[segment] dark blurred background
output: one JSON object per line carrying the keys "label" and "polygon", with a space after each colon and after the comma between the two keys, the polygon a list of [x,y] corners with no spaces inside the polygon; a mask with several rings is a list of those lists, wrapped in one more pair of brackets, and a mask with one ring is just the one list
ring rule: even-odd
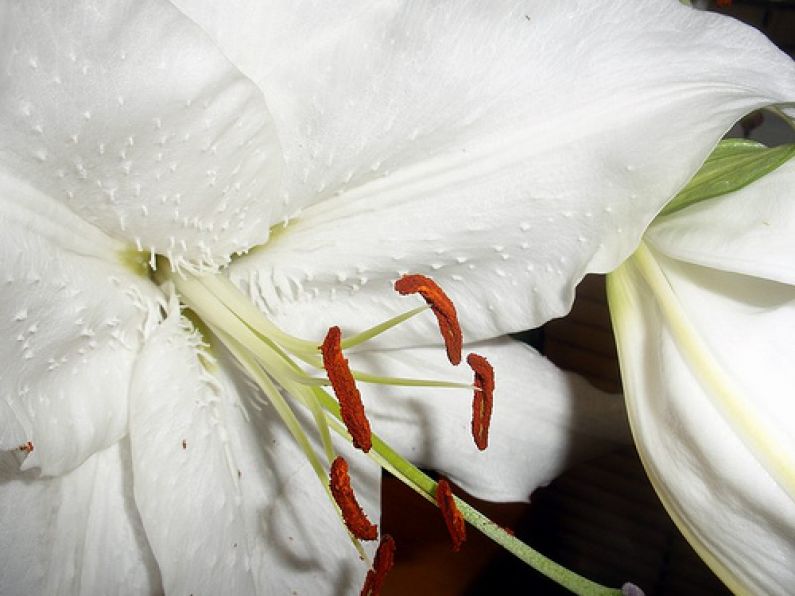
{"label": "dark blurred background", "polygon": [[[479,509],[554,560],[604,585],[618,587],[629,580],[642,588],[648,596],[729,594],[722,584],[698,558],[665,513],[645,475],[634,449],[629,448],[575,467],[547,487],[534,491],[531,505],[513,504],[497,505],[469,499]],[[382,530],[395,536],[398,546],[397,561],[382,593],[386,596],[474,596],[498,594],[569,594],[497,547],[471,528],[461,553],[451,553],[449,537],[437,510],[394,479],[386,476],[383,488]],[[620,376],[606,301],[603,276],[588,276],[579,287],[573,311],[567,316],[521,336],[563,369],[576,371],[605,391],[621,392]],[[791,56],[795,50],[795,0],[734,0],[730,2],[702,2],[705,8],[733,16],[759,29]],[[749,136],[770,145],[794,141],[792,130],[770,113],[755,113],[733,128],[730,136]]]}

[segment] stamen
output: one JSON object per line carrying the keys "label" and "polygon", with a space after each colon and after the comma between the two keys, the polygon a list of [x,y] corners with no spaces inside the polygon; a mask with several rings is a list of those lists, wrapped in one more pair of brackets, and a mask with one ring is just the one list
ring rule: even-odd
{"label": "stamen", "polygon": [[371,449],[371,430],[369,422],[366,416],[360,394],[357,388],[347,360],[343,356],[341,346],[341,332],[339,327],[333,326],[329,330],[321,347],[324,368],[340,405],[341,416],[352,438],[353,445],[361,449],[366,453]]}
{"label": "stamen", "polygon": [[444,519],[453,544],[451,549],[455,552],[459,551],[463,543],[466,539],[466,528],[464,519],[455,502],[449,482],[443,478],[438,481],[435,495],[436,501]]}
{"label": "stamen", "polygon": [[377,527],[369,521],[356,499],[352,488],[346,460],[339,455],[332,463],[330,473],[330,488],[333,496],[340,509],[346,526],[354,536],[362,540],[375,540],[378,535]]}
{"label": "stamen", "polygon": [[481,450],[485,450],[488,445],[488,437],[493,405],[493,393],[495,385],[493,368],[486,358],[474,353],[467,355],[467,362],[475,373],[474,383],[475,387],[473,402],[472,433],[476,446]]}
{"label": "stamen", "polygon": [[462,341],[462,334],[455,308],[452,302],[440,287],[430,278],[416,274],[412,274],[404,276],[395,282],[394,287],[401,295],[418,293],[424,298],[436,316],[441,334],[444,340],[449,361],[456,366],[461,362]]}
{"label": "stamen", "polygon": [[383,586],[386,575],[392,567],[394,563],[395,544],[394,540],[390,535],[386,534],[382,538],[376,553],[372,569],[368,571],[360,596],[378,596]]}

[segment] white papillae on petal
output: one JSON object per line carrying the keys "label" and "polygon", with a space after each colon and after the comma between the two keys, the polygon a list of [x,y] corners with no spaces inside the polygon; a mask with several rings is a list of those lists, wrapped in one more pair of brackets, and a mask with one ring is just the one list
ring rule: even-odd
{"label": "white papillae on petal", "polygon": [[[619,396],[602,393],[576,375],[562,372],[527,345],[507,338],[464,347],[466,352],[474,351],[486,357],[495,367],[496,386],[488,449],[480,452],[475,445],[471,434],[472,392],[460,389],[415,387],[388,387],[360,383],[360,389],[375,433],[382,437],[395,449],[417,465],[439,470],[475,496],[494,501],[526,501],[534,489],[549,482],[575,462],[599,455],[631,442],[623,400]],[[458,380],[472,383],[472,371],[464,366],[453,368],[439,349],[415,348],[411,349],[351,354],[351,364],[356,368],[386,375]]]}
{"label": "white papillae on petal", "polygon": [[281,157],[272,122],[260,91],[226,60],[207,36],[166,1],[142,0],[101,3],[85,0],[56,3],[35,0],[5,3],[0,9],[0,56],[4,57],[0,80],[0,151],[3,167],[116,238],[165,255],[178,264],[207,265],[222,264],[234,252],[265,241],[270,223],[270,191],[278,186]]}
{"label": "white papillae on petal", "polygon": [[646,235],[647,240],[660,251],[676,259],[726,271],[730,271],[795,285],[795,177],[795,160],[790,160],[769,174],[740,190],[718,198],[702,202],[657,220],[651,225]]}
{"label": "white papillae on petal", "polygon": [[133,500],[129,445],[124,441],[95,454],[75,470],[56,478],[41,478],[33,470],[20,475],[17,462],[12,454],[0,454],[0,551],[0,593],[11,595],[61,594],[122,596],[130,594],[155,594],[160,592],[160,576],[148,546]]}
{"label": "white papillae on petal", "polygon": [[156,320],[157,290],[147,279],[122,266],[120,250],[124,247],[61,205],[0,171],[0,260],[3,264],[3,278],[0,289],[3,314],[0,320],[0,362],[5,363],[0,378],[0,450],[12,450],[29,441],[35,446],[22,465],[23,469],[39,467],[44,475],[59,474],[78,466],[91,454],[107,447],[123,437],[127,429],[127,399],[132,368],[146,331]]}
{"label": "white papillae on petal", "polygon": [[[136,500],[146,531],[162,573],[166,594],[200,594],[344,594],[358,592],[368,567],[360,561],[334,509],[300,449],[270,406],[244,411],[238,399],[249,400],[254,389],[225,370],[217,370],[215,379],[200,365],[191,341],[174,314],[169,317],[148,342],[137,365],[130,421]],[[348,459],[357,496],[371,520],[379,520],[380,469],[347,444],[339,449]]]}
{"label": "white papillae on petal", "polygon": [[[472,341],[538,325],[569,310],[574,286],[587,271],[609,271],[629,254],[655,213],[689,179],[724,132],[743,114],[762,105],[795,99],[795,66],[759,34],[730,19],[687,9],[672,1],[644,2],[627,1],[603,3],[513,1],[496,7],[488,2],[372,3],[346,4],[266,2],[261,8],[186,1],[180,7],[210,33],[234,62],[262,88],[273,112],[285,155],[284,214],[295,220],[265,249],[239,261],[231,273],[236,282],[248,287],[275,320],[294,333],[318,339],[331,323],[353,331],[368,312],[381,321],[406,304],[391,293],[391,282],[404,272],[429,274],[446,289],[459,307],[465,337]],[[406,345],[427,340],[433,326],[417,318],[390,338]],[[308,314],[327,311],[334,320]]]}
{"label": "white papillae on petal", "polygon": [[[727,416],[703,370],[679,344],[639,271],[630,262],[610,277],[611,305],[633,435],[650,478],[671,516],[702,557],[734,592],[774,595],[787,592],[795,583],[795,573],[791,564],[795,554],[795,502],[783,487],[789,480],[763,463],[740,430],[738,422]],[[795,288],[770,281],[683,264],[653,252],[692,329],[704,343],[743,405],[762,422],[765,438],[775,441],[778,457],[793,453],[793,411],[791,393],[795,355],[791,338]]]}

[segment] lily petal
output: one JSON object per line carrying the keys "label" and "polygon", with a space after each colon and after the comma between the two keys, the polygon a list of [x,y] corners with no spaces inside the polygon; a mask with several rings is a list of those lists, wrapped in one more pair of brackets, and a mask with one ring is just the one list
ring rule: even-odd
{"label": "lily petal", "polygon": [[771,173],[736,192],[697,204],[665,217],[661,217],[652,224],[646,234],[647,240],[661,252],[679,260],[717,269],[744,274],[795,285],[795,205],[793,190],[795,186],[795,160],[790,160]]}
{"label": "lily petal", "polygon": [[231,253],[265,241],[270,223],[268,191],[278,185],[281,156],[275,131],[260,91],[222,56],[205,34],[167,2],[156,0],[98,3],[85,0],[55,4],[38,0],[6,3],[0,9],[0,57],[4,65],[0,78],[0,165],[116,238],[136,243],[140,249],[167,255],[177,264],[210,265],[225,262]]}
{"label": "lily petal", "polygon": [[[399,298],[391,295],[391,282],[404,272],[428,274],[447,289],[461,311],[465,335],[471,342],[534,326],[569,310],[575,286],[586,272],[611,270],[631,252],[654,215],[689,179],[724,132],[750,109],[795,99],[795,66],[758,33],[732,20],[687,9],[674,2],[511,2],[496,6],[479,2],[381,3],[345,7],[327,21],[329,6],[273,2],[259,12],[241,1],[238,13],[216,19],[206,3],[183,3],[183,7],[263,89],[276,120],[285,155],[284,214],[293,219],[272,243],[239,262],[233,274],[278,322],[294,333],[316,338],[332,323],[351,330],[370,311],[377,322],[403,308]],[[395,333],[408,344],[428,341],[430,327],[413,321]],[[504,300],[506,294],[529,296],[526,300]],[[309,314],[330,313],[334,321]]]}
{"label": "lily petal", "polygon": [[22,469],[39,467],[44,475],[60,474],[76,467],[92,454],[118,441],[126,433],[128,389],[134,360],[148,328],[157,320],[158,292],[148,280],[123,266],[122,246],[63,206],[0,170],[0,255],[4,278],[0,291],[5,314],[0,322],[0,361],[5,365],[0,380],[0,450],[10,450],[31,442]]}
{"label": "lily petal", "polygon": [[791,563],[795,555],[795,469],[793,465],[795,416],[790,396],[795,376],[791,367],[795,357],[790,336],[795,313],[795,288],[770,281],[683,264],[649,251],[661,274],[659,288],[648,284],[642,268],[634,258],[610,276],[610,303],[618,342],[629,415],[634,437],[647,472],[669,514],[699,554],[734,592],[784,594],[795,584],[795,575]]}
{"label": "lily petal", "polygon": [[95,454],[75,470],[57,478],[42,478],[32,471],[20,474],[15,459],[9,453],[0,456],[0,548],[4,554],[0,559],[0,592],[4,594],[70,594],[86,596],[98,595],[151,594],[159,591],[160,581],[158,570],[150,551],[132,498],[132,478],[129,459],[129,443],[121,442]]}
{"label": "lily petal", "polygon": [[[253,389],[218,368],[211,374],[201,365],[177,312],[163,323],[144,348],[136,368],[130,422],[136,502],[161,572],[166,593],[256,594],[323,594],[352,593],[360,588],[367,571],[313,470],[271,407],[249,409],[238,400],[250,400]],[[363,456],[348,457],[357,498],[373,521],[379,518],[380,469]],[[349,446],[339,448],[345,456],[354,453]]]}
{"label": "lily petal", "polygon": [[[526,501],[534,489],[549,482],[574,462],[597,456],[630,442],[623,400],[618,396],[606,394],[592,387],[580,377],[561,371],[531,348],[519,342],[505,338],[465,347],[486,357],[495,368],[496,386],[488,449],[481,452],[476,447],[471,434],[472,392],[460,389],[413,387],[395,387],[361,384],[361,390],[374,431],[415,464],[441,471],[475,496],[493,501]],[[472,372],[465,367],[452,368],[441,350],[429,348],[410,349],[350,354],[354,367],[378,374],[472,382]]]}

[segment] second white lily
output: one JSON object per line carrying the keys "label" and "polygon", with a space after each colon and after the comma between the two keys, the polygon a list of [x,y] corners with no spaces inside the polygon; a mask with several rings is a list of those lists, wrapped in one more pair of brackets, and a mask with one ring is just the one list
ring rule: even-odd
{"label": "second white lily", "polygon": [[787,594],[795,583],[795,403],[792,393],[795,382],[795,174],[795,161],[791,161],[737,192],[692,205],[654,221],[635,255],[608,277],[610,304],[619,350],[627,404],[634,437],[647,472],[669,514],[698,553],[734,592],[751,594]]}

